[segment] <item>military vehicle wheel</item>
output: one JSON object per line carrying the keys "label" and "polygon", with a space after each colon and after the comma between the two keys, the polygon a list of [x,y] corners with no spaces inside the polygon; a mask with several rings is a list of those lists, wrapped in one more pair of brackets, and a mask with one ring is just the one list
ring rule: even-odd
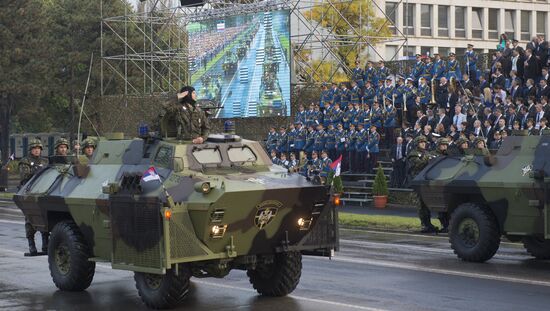
{"label": "military vehicle wheel", "polygon": [[147,273],[135,272],[134,278],[136,283],[136,287],[139,295],[144,303],[150,308],[157,309],[164,309],[173,308],[182,303],[189,291],[191,272],[187,266],[182,265],[179,269],[179,275],[176,275],[175,269],[167,270],[166,275],[160,275]]}
{"label": "military vehicle wheel", "polygon": [[550,259],[550,241],[542,238],[532,236],[524,237],[523,242],[525,248],[529,254],[538,259]]}
{"label": "military vehicle wheel", "polygon": [[474,203],[465,203],[460,205],[452,214],[450,221],[449,239],[452,248],[457,256],[465,261],[478,262],[483,262],[493,257],[499,247],[500,241],[500,233],[495,218],[490,212],[485,210],[480,206]]}
{"label": "military vehicle wheel", "polygon": [[280,253],[275,255],[274,262],[269,264],[258,265],[255,270],[250,269],[247,272],[250,282],[260,295],[278,297],[287,295],[295,289],[299,282],[301,276],[302,262],[302,255],[298,252],[287,252],[285,253]]}
{"label": "military vehicle wheel", "polygon": [[50,239],[48,246],[48,260],[50,273],[54,283],[60,290],[69,291],[82,291],[89,287],[93,279],[95,271],[95,262],[88,260],[91,255],[91,251],[78,227],[73,221],[61,221],[55,225],[51,232]]}

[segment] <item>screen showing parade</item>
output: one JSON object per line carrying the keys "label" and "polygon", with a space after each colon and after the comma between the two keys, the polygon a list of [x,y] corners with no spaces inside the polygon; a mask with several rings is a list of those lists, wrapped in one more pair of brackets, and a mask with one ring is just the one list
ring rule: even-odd
{"label": "screen showing parade", "polygon": [[289,14],[289,10],[282,10],[229,17],[222,19],[208,20],[189,24],[187,28],[189,35],[191,83],[198,92],[199,101],[212,108],[212,115],[219,118],[277,116],[290,116]]}

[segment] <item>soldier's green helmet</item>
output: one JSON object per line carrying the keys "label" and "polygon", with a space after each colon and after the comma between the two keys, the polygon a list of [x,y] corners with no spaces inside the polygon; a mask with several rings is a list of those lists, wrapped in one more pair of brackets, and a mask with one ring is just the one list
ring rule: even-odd
{"label": "soldier's green helmet", "polygon": [[36,138],[31,140],[30,139],[29,146],[29,150],[31,150],[36,147],[40,147],[38,148],[43,149],[43,146],[40,139]]}
{"label": "soldier's green helmet", "polygon": [[416,137],[414,141],[415,144],[419,144],[421,142],[425,142],[425,143],[427,142],[427,138],[425,136],[421,135],[417,137]]}
{"label": "soldier's green helmet", "polygon": [[461,146],[463,144],[468,142],[469,141],[465,138],[461,137],[459,138],[458,138],[456,142],[457,146]]}
{"label": "soldier's green helmet", "polygon": [[475,146],[476,145],[477,147],[477,144],[481,141],[483,141],[485,144],[485,141],[483,137],[476,137],[473,142]]}
{"label": "soldier's green helmet", "polygon": [[439,138],[437,141],[437,146],[444,145],[449,145],[450,142],[449,141],[447,138]]}
{"label": "soldier's green helmet", "polygon": [[85,139],[82,143],[82,148],[84,148],[91,147],[96,148],[96,144],[95,140],[91,139],[92,138],[89,138]]}
{"label": "soldier's green helmet", "polygon": [[56,150],[59,146],[63,145],[66,145],[68,149],[70,145],[70,144],[68,140],[65,138],[61,138],[57,140],[55,144],[55,148]]}

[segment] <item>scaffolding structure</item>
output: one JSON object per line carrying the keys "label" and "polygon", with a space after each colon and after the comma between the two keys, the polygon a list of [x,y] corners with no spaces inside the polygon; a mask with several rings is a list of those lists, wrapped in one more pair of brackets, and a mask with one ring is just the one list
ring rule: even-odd
{"label": "scaffolding structure", "polygon": [[[315,85],[333,78],[337,74],[351,75],[353,68],[342,56],[342,47],[349,51],[355,50],[362,57],[367,58],[386,59],[377,46],[382,43],[395,42],[399,47],[395,55],[407,44],[407,37],[388,16],[392,14],[374,0],[236,0],[207,0],[200,6],[181,6],[179,1],[163,0],[140,1],[135,11],[128,11],[122,16],[103,16],[104,0],[100,0],[102,8],[101,39],[101,95],[145,96],[172,93],[189,81],[188,37],[186,33],[186,26],[190,23],[204,20],[221,19],[225,17],[285,9],[290,11],[290,42],[292,54],[292,87],[301,87]],[[394,27],[395,34],[388,36],[380,35],[380,30],[374,29],[369,16],[385,19],[384,23],[376,27]],[[324,25],[318,20],[313,19],[310,13],[314,10],[331,17],[330,23]],[[359,2],[361,7],[358,17],[349,17],[348,11]],[[322,75],[318,72],[323,63],[331,63],[329,72]],[[343,26],[348,30],[344,33],[336,33],[335,28]],[[405,3],[401,0],[398,5]]]}

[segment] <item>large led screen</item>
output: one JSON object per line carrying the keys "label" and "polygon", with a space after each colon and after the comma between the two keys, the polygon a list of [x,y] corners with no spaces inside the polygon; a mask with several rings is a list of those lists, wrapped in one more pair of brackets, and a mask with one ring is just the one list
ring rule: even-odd
{"label": "large led screen", "polygon": [[189,50],[191,78],[191,84],[197,91],[200,102],[215,109],[210,110],[214,117],[225,118],[274,116],[290,116],[290,87],[289,10],[282,10],[245,15],[234,16],[191,23],[186,27],[189,34]]}

